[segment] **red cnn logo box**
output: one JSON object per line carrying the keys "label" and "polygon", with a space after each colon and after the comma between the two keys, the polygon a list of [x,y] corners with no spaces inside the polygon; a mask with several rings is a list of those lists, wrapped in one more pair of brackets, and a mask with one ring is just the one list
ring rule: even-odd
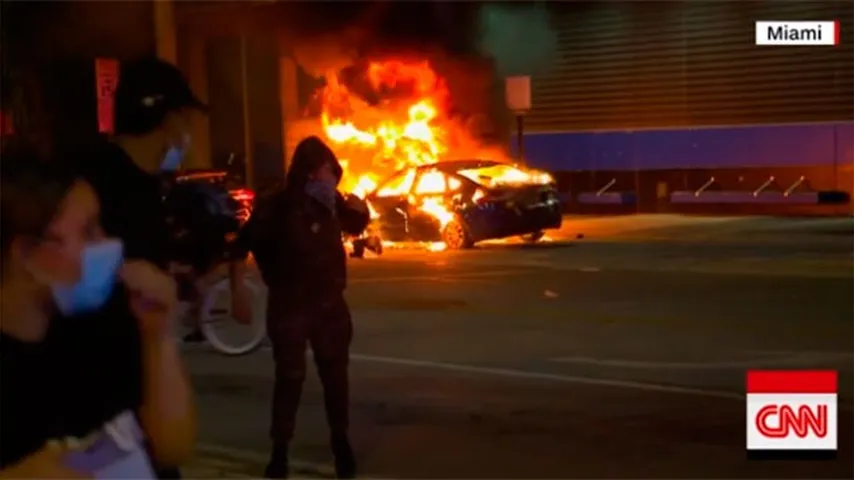
{"label": "red cnn logo box", "polygon": [[838,376],[836,371],[747,371],[747,389],[746,444],[748,452],[774,452],[778,453],[816,451],[834,454],[837,449],[837,429],[838,423],[837,400]]}

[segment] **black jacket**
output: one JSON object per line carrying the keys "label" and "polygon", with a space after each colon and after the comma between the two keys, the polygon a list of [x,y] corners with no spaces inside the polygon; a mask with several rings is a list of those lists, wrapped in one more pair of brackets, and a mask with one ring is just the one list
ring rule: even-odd
{"label": "black jacket", "polygon": [[333,153],[314,136],[305,140],[297,147],[289,170],[286,187],[267,200],[268,205],[259,205],[247,225],[252,250],[266,283],[279,296],[286,296],[300,302],[313,302],[341,295],[346,287],[346,256],[341,234],[360,234],[370,221],[368,212],[350,208],[342,195],[338,194],[334,213],[304,191],[310,173],[314,171],[324,162],[332,162],[334,170],[340,181],[341,168]]}

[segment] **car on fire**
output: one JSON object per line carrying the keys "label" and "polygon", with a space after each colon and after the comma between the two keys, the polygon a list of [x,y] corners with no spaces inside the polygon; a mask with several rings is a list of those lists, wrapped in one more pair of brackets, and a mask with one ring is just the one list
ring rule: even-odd
{"label": "car on fire", "polygon": [[531,171],[507,163],[488,160],[453,160],[402,169],[384,180],[366,197],[374,222],[372,226],[384,241],[442,242],[450,249],[470,248],[480,241],[515,236],[521,236],[529,241],[538,241],[544,234],[544,230],[560,228],[562,220],[562,210],[552,178],[546,173]]}

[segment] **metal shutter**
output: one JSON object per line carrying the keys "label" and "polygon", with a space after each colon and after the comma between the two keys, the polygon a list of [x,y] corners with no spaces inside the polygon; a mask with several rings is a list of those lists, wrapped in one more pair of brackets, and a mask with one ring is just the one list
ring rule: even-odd
{"label": "metal shutter", "polygon": [[[562,3],[554,7],[554,24],[559,33],[559,52],[551,70],[532,78],[533,109],[526,124],[530,131],[553,131],[789,123],[854,119],[854,54],[851,37],[854,2],[822,1],[654,2]],[[841,24],[841,45],[834,47],[756,47],[754,33],[756,20],[839,20]]]}

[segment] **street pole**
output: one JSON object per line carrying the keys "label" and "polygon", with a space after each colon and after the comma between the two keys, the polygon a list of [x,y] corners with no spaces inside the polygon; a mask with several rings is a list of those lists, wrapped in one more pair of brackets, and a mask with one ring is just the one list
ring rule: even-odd
{"label": "street pole", "polygon": [[509,111],[515,113],[516,118],[517,136],[517,146],[518,162],[524,164],[524,114],[531,110],[531,80],[530,76],[514,76],[505,78],[505,97],[506,105]]}

